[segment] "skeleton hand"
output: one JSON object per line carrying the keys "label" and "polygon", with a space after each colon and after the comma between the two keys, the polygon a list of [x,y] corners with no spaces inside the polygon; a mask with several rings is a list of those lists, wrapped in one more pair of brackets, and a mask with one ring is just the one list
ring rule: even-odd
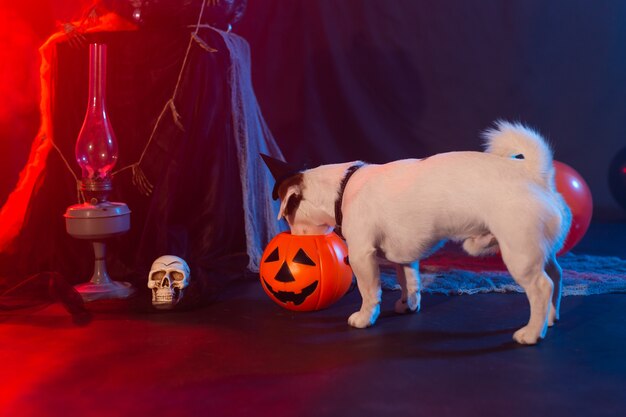
{"label": "skeleton hand", "polygon": [[62,24],[62,29],[66,35],[69,45],[73,48],[77,49],[84,46],[86,43],[86,39],[84,35],[80,29],[80,27],[68,22]]}
{"label": "skeleton hand", "polygon": [[81,27],[87,26],[88,27],[97,25],[99,22],[99,16],[96,7],[92,7],[86,16],[81,23]]}

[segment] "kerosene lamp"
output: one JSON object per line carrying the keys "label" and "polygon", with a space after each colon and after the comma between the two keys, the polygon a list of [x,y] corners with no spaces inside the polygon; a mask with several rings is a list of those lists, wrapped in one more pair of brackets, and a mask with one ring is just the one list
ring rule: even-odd
{"label": "kerosene lamp", "polygon": [[106,266],[106,239],[125,233],[130,229],[130,210],[125,203],[108,201],[108,197],[112,189],[111,172],[118,159],[118,145],[106,109],[106,44],[92,43],[89,47],[89,98],[86,115],[75,146],[75,155],[82,172],[80,187],[82,193],[85,197],[85,203],[68,206],[65,215],[67,233],[76,238],[90,240],[93,246],[95,256],[94,271],[90,281],[74,286],[86,302],[102,299],[116,299],[129,297],[134,291],[129,283],[110,280]]}

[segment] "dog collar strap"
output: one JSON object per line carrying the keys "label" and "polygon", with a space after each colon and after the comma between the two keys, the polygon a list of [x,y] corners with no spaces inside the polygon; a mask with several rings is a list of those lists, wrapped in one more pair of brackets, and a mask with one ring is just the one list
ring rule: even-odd
{"label": "dog collar strap", "polygon": [[358,162],[348,168],[340,184],[338,196],[335,202],[335,222],[336,224],[334,230],[337,235],[343,239],[344,237],[341,231],[341,226],[343,218],[342,210],[341,210],[345,189],[349,180],[354,173],[365,164],[362,162]]}

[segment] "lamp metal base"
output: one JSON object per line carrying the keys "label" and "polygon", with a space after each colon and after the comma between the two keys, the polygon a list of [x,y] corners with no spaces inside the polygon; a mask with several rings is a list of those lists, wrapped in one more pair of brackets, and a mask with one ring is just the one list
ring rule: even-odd
{"label": "lamp metal base", "polygon": [[135,291],[129,282],[111,281],[107,283],[95,283],[89,282],[76,285],[74,288],[78,291],[85,302],[108,299],[121,299],[130,297]]}

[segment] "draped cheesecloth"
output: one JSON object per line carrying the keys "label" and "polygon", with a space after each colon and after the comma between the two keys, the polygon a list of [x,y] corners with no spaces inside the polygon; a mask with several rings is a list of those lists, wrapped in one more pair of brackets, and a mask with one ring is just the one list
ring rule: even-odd
{"label": "draped cheesecloth", "polygon": [[278,203],[272,199],[273,178],[264,164],[261,164],[259,154],[263,153],[282,159],[282,155],[263,118],[252,87],[249,44],[236,34],[215,29],[222,36],[232,58],[232,65],[230,69],[230,77],[233,125],[237,145],[244,206],[247,251],[249,258],[249,270],[258,271],[263,250],[268,241],[285,227],[277,223]]}

